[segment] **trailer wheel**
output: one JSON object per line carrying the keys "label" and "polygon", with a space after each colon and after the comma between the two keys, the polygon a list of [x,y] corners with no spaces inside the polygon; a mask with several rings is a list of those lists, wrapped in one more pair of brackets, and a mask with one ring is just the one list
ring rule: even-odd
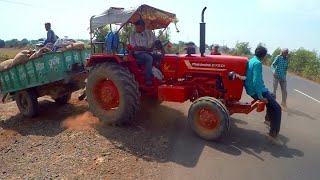
{"label": "trailer wheel", "polygon": [[115,124],[120,125],[123,123],[129,122],[134,119],[139,107],[140,103],[140,93],[137,82],[134,77],[129,71],[128,69],[118,64],[108,62],[108,63],[99,64],[94,68],[90,71],[86,88],[87,99],[89,106],[90,111],[97,117],[104,122],[108,124]]}
{"label": "trailer wheel", "polygon": [[58,98],[54,99],[57,104],[62,105],[67,103],[71,98],[72,93],[65,95]]}
{"label": "trailer wheel", "polygon": [[37,115],[38,111],[38,103],[36,94],[31,90],[23,90],[16,93],[15,93],[14,97],[19,110],[22,115],[26,117],[34,117]]}
{"label": "trailer wheel", "polygon": [[195,101],[191,106],[189,110],[188,117],[189,123],[193,131],[199,136],[204,139],[209,140],[217,141],[222,139],[227,133],[229,129],[230,119],[229,114],[226,109],[221,102],[216,99],[209,97],[202,97]]}

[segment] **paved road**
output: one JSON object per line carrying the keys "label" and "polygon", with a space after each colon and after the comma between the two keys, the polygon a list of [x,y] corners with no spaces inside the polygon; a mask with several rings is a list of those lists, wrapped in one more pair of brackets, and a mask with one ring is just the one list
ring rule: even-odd
{"label": "paved road", "polygon": [[[171,149],[169,161],[164,164],[163,179],[260,179],[272,180],[281,179],[296,180],[304,179],[313,180],[318,180],[320,175],[320,158],[319,154],[320,150],[320,134],[319,130],[320,124],[320,85],[289,74],[288,79],[288,109],[283,111],[283,118],[281,130],[281,139],[285,145],[281,147],[271,145],[267,140],[265,134],[268,130],[262,122],[265,113],[253,113],[249,115],[233,115],[231,132],[224,142],[219,144],[202,140],[195,136],[189,128],[185,119],[190,103],[186,103],[181,106],[173,103],[165,103],[165,106],[179,110],[184,114],[178,117],[171,117],[177,119],[170,142]],[[272,83],[272,76],[269,68],[264,66],[264,77],[266,85],[271,89]],[[249,100],[249,97],[244,97],[243,101]],[[278,97],[281,94],[279,90]]]}

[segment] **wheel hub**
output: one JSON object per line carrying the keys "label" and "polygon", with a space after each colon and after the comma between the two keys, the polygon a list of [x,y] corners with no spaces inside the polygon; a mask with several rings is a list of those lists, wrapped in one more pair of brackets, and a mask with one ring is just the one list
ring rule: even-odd
{"label": "wheel hub", "polygon": [[96,99],[99,103],[105,110],[109,110],[113,108],[115,108],[119,106],[119,95],[118,90],[114,83],[110,80],[103,80],[96,84],[95,89],[95,97]]}
{"label": "wheel hub", "polygon": [[217,118],[215,113],[212,110],[208,109],[203,109],[199,110],[199,111],[197,115],[198,116],[197,121],[201,127],[208,129],[215,129],[218,125],[218,118]]}
{"label": "wheel hub", "polygon": [[21,98],[20,102],[22,106],[23,109],[26,109],[28,106],[28,101],[26,97],[25,96],[21,96]]}

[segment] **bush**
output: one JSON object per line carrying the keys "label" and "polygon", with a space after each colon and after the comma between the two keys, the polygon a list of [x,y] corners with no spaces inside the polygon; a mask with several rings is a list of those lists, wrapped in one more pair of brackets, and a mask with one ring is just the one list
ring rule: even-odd
{"label": "bush", "polygon": [[[310,51],[303,48],[299,48],[298,50],[294,50],[289,53],[289,65],[288,70],[293,73],[314,81],[320,81],[320,58],[315,51]],[[270,59],[267,60],[265,64],[269,66],[271,65],[275,58],[275,57],[281,53],[281,49],[277,48],[273,53]]]}

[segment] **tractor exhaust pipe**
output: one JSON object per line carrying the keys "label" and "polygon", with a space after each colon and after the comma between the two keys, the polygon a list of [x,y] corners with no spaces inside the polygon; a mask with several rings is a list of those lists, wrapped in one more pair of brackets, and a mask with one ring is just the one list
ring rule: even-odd
{"label": "tractor exhaust pipe", "polygon": [[204,13],[207,8],[208,7],[204,7],[202,11],[201,21],[200,26],[200,50],[201,56],[204,56],[205,50],[205,39],[206,27],[206,23],[204,21]]}

